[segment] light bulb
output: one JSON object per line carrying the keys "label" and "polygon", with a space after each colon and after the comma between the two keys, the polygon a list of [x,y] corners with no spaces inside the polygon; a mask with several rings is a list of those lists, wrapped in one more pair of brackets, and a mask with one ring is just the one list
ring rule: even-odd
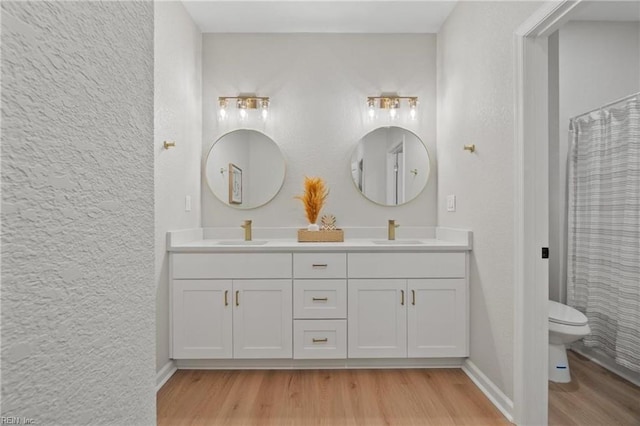
{"label": "light bulb", "polygon": [[268,115],[268,110],[265,108],[263,108],[261,112],[262,119],[265,120],[267,119]]}
{"label": "light bulb", "polygon": [[368,106],[368,115],[370,119],[373,119],[375,116],[375,101],[373,98],[369,98],[367,102]]}
{"label": "light bulb", "polygon": [[262,119],[266,121],[266,120],[268,116],[268,110],[269,102],[267,99],[263,99],[261,102],[261,113]]}
{"label": "light bulb", "polygon": [[223,121],[226,119],[227,113],[226,109],[227,105],[227,103],[226,99],[219,99],[219,118],[222,122]]}
{"label": "light bulb", "polygon": [[413,121],[414,120],[416,119],[417,111],[416,112],[417,106],[417,98],[410,98],[409,101],[410,113],[410,117]]}
{"label": "light bulb", "polygon": [[389,113],[391,120],[395,119],[397,115],[397,110],[400,106],[400,102],[399,98],[393,97],[389,99]]}
{"label": "light bulb", "polygon": [[239,111],[239,115],[241,120],[242,120],[246,119],[247,115],[247,110],[245,108],[241,108]]}

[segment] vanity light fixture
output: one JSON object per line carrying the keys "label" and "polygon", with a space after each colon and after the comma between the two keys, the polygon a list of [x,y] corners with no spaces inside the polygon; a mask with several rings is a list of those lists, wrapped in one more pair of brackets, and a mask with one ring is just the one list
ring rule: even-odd
{"label": "vanity light fixture", "polygon": [[402,101],[405,100],[408,102],[409,110],[409,116],[413,121],[416,117],[417,113],[416,112],[418,101],[418,97],[412,96],[382,95],[380,96],[373,96],[367,98],[368,113],[369,117],[373,119],[375,116],[375,110],[376,106],[381,109],[385,109],[389,111],[389,115],[392,120],[396,118]]}
{"label": "vanity light fixture", "polygon": [[241,95],[233,97],[218,97],[219,107],[219,120],[225,120],[228,115],[227,109],[229,105],[229,100],[235,100],[236,106],[238,110],[240,120],[245,120],[249,114],[249,110],[253,110],[260,109],[262,119],[266,121],[268,114],[268,110],[270,101],[269,97],[262,97],[250,95]]}

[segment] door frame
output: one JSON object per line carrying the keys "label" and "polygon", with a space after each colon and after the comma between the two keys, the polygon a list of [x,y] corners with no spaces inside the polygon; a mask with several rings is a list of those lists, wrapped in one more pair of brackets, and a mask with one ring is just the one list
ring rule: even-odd
{"label": "door frame", "polygon": [[[386,183],[387,189],[386,194],[387,200],[387,205],[397,205],[404,204],[405,194],[404,185],[405,187],[405,138],[402,134],[402,139],[398,142],[392,145],[387,151],[386,158],[387,176]],[[398,154],[402,152],[401,161],[398,161]]]}
{"label": "door frame", "polygon": [[515,72],[515,118],[514,179],[515,183],[514,282],[514,364],[513,419],[517,425],[547,425],[548,418],[548,259],[541,258],[541,247],[548,247],[548,192],[548,142],[549,138],[548,121],[549,116],[548,97],[548,37],[570,19],[570,14],[584,0],[570,1],[547,1],[514,32]]}

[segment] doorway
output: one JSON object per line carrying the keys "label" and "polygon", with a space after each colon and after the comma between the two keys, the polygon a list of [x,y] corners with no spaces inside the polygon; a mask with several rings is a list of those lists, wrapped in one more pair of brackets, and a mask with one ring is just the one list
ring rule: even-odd
{"label": "doorway", "polygon": [[516,62],[516,140],[515,159],[516,181],[516,242],[514,304],[515,311],[514,384],[514,418],[517,424],[548,424],[548,336],[547,301],[549,297],[549,260],[544,258],[542,249],[550,247],[549,192],[550,141],[558,138],[558,123],[550,119],[553,108],[558,82],[549,78],[550,54],[554,50],[553,40],[554,34],[569,21],[584,11],[590,2],[579,0],[545,4],[515,32]]}

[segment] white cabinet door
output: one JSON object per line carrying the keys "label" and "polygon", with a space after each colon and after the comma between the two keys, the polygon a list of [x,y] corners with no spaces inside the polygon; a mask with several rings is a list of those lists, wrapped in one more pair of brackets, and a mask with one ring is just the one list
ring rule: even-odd
{"label": "white cabinet door", "polygon": [[234,331],[233,336],[234,358],[292,358],[292,280],[234,280],[233,308],[233,315]]}
{"label": "white cabinet door", "polygon": [[408,357],[468,357],[468,330],[466,281],[462,279],[417,279],[408,281]]}
{"label": "white cabinet door", "polygon": [[232,358],[232,284],[230,280],[173,280],[172,318],[173,334],[173,359]]}
{"label": "white cabinet door", "polygon": [[400,279],[350,279],[348,285],[348,358],[399,358],[407,356],[407,340],[406,305],[407,301],[406,288],[406,280]]}

